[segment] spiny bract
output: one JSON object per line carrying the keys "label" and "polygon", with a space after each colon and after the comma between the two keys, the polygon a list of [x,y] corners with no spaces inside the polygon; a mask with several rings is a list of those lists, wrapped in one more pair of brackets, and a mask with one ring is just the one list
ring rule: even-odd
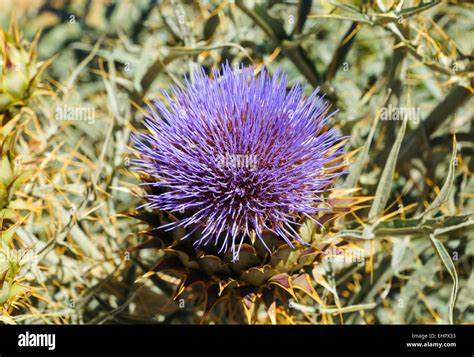
{"label": "spiny bract", "polygon": [[235,261],[244,242],[249,239],[253,244],[256,238],[269,250],[262,232],[271,232],[292,247],[294,240],[305,244],[298,232],[302,219],[312,217],[319,211],[329,209],[324,205],[322,194],[341,172],[339,164],[328,164],[342,154],[343,144],[333,149],[343,138],[333,129],[327,129],[332,114],[328,114],[329,106],[316,90],[306,99],[303,95],[305,87],[297,82],[287,91],[287,76],[279,71],[272,75],[263,68],[258,76],[254,76],[253,68],[232,69],[229,65],[224,65],[221,71],[213,71],[211,80],[202,69],[185,81],[185,88],[172,88],[172,97],[163,92],[169,103],[169,108],[160,100],[155,101],[145,122],[149,134],[139,134],[134,138],[138,169],[147,177],[145,184],[153,187],[160,192],[146,195],[147,207],[171,212],[187,211],[186,217],[159,227],[169,230],[179,227],[190,227],[189,232],[180,239],[187,239],[194,231],[199,231],[199,238],[193,241],[195,247],[211,244],[219,246],[219,253],[231,251]]}

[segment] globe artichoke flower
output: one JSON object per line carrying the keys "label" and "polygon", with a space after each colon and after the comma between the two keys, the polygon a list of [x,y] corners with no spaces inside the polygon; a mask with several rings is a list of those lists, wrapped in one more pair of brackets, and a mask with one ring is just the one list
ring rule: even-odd
{"label": "globe artichoke flower", "polygon": [[294,287],[318,299],[305,268],[312,266],[322,251],[314,245],[313,238],[302,236],[302,226],[306,221],[321,225],[325,222],[316,218],[335,211],[325,196],[344,169],[343,156],[344,138],[328,125],[334,113],[329,113],[329,106],[316,89],[307,99],[303,95],[305,87],[297,82],[287,91],[287,76],[279,71],[272,75],[263,68],[257,77],[252,68],[233,69],[227,64],[220,71],[214,70],[211,80],[202,69],[185,81],[185,88],[172,88],[172,96],[164,93],[170,107],[158,99],[149,108],[149,114],[145,120],[146,133],[138,133],[132,138],[137,159],[133,161],[147,192],[143,207],[149,211],[136,215],[150,224],[151,240],[139,247],[158,247],[165,254],[152,271],[176,271],[183,279],[176,293],[176,297],[188,286],[200,281],[206,288],[206,312],[221,298],[232,295],[242,301],[249,320],[256,300],[266,295],[275,296],[274,286],[294,296]]}

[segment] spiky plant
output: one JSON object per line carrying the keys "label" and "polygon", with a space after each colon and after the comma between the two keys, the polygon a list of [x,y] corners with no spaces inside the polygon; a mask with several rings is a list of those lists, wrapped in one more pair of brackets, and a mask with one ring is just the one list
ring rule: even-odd
{"label": "spiky plant", "polygon": [[30,289],[21,284],[22,274],[19,273],[21,266],[27,264],[27,260],[21,258],[23,250],[16,250],[13,245],[13,239],[17,229],[23,220],[21,212],[24,206],[21,202],[22,200],[15,197],[21,185],[27,180],[29,172],[21,167],[15,154],[15,147],[16,129],[20,116],[18,115],[0,128],[0,136],[1,140],[0,147],[0,315],[3,315],[14,307],[16,301],[21,295]]}
{"label": "spiky plant", "polygon": [[28,99],[38,94],[41,88],[39,81],[42,73],[47,66],[47,62],[42,62],[37,60],[36,44],[39,37],[38,35],[31,45],[27,46],[24,43],[19,32],[16,20],[12,20],[9,32],[0,29],[0,116],[3,122],[5,116],[15,108],[20,108],[27,104]]}
{"label": "spiky plant", "polygon": [[16,145],[22,126],[22,109],[28,108],[30,98],[45,92],[39,80],[42,72],[48,65],[48,61],[41,62],[37,61],[36,46],[38,35],[31,45],[26,45],[21,37],[16,20],[13,18],[9,32],[0,29],[0,239],[0,310],[5,303],[8,309],[15,298],[27,290],[19,285],[21,278],[18,274],[22,260],[13,247],[13,239],[15,232],[22,220],[25,206],[15,196],[28,177],[28,170],[23,169],[17,154]]}
{"label": "spiky plant", "polygon": [[31,288],[22,283],[22,274],[19,273],[21,266],[27,264],[31,255],[27,254],[23,254],[23,251],[12,249],[10,248],[10,244],[15,232],[19,225],[16,224],[11,226],[6,230],[2,232],[0,243],[0,316],[5,316],[5,312],[9,313],[12,309],[16,307],[19,297],[30,290]]}
{"label": "spiky plant", "polygon": [[264,68],[257,77],[250,67],[233,71],[227,64],[220,72],[214,71],[211,80],[202,69],[186,82],[186,89],[172,88],[173,97],[164,94],[169,103],[169,109],[159,100],[155,101],[145,122],[148,132],[134,136],[137,169],[143,181],[147,212],[137,215],[151,225],[148,234],[153,238],[138,248],[157,247],[162,256],[151,272],[175,271],[182,280],[174,296],[179,296],[186,288],[199,282],[204,288],[205,314],[220,300],[227,300],[231,308],[240,299],[248,322],[252,321],[257,306],[263,301],[267,311],[274,311],[276,304],[286,303],[288,298],[297,298],[295,289],[319,300],[311,282],[311,272],[326,248],[321,229],[317,235],[309,227],[320,226],[349,207],[337,207],[337,202],[328,197],[336,179],[344,173],[344,140],[330,124],[329,106],[316,90],[308,97],[304,98],[304,86],[297,82],[288,91],[286,75],[282,73],[269,74]]}
{"label": "spiky plant", "polygon": [[15,160],[14,139],[15,133],[14,128],[18,121],[19,117],[17,117],[16,120],[12,120],[6,125],[0,128],[0,205],[0,209],[5,209],[9,204],[15,190],[21,181],[20,179],[20,171],[16,161]]}
{"label": "spiky plant", "polygon": [[16,165],[18,161],[16,156],[15,143],[19,133],[21,115],[20,110],[28,106],[30,98],[45,92],[40,81],[41,74],[51,61],[38,61],[36,50],[38,35],[31,45],[26,45],[22,39],[16,19],[12,18],[9,32],[0,29],[0,159],[0,209],[5,208],[21,181],[21,168]]}

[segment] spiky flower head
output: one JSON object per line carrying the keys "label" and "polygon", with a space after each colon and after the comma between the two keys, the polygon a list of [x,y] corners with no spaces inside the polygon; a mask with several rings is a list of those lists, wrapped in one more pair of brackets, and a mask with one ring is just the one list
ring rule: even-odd
{"label": "spiky flower head", "polygon": [[[272,75],[262,68],[259,75],[254,76],[254,68],[241,68],[235,70],[225,64],[220,71],[214,70],[210,79],[202,68],[186,81],[184,88],[172,87],[172,96],[162,92],[169,105],[158,99],[149,108],[149,114],[144,121],[149,133],[138,133],[133,139],[138,157],[135,163],[146,184],[155,190],[146,195],[146,207],[169,212],[186,212],[182,218],[160,227],[167,230],[184,227],[189,231],[182,239],[193,239],[195,248],[211,244],[217,246],[220,253],[231,251],[236,260],[243,241],[254,243],[257,238],[266,247],[264,233],[271,233],[292,246],[295,241],[304,242],[298,232],[303,221],[326,209],[323,194],[341,172],[333,160],[342,154],[343,145],[338,145],[343,138],[327,125],[334,113],[329,114],[329,106],[316,89],[309,97],[304,97],[305,86],[296,81],[287,91],[287,76],[279,70]],[[195,231],[199,233],[196,238],[190,238]]]}

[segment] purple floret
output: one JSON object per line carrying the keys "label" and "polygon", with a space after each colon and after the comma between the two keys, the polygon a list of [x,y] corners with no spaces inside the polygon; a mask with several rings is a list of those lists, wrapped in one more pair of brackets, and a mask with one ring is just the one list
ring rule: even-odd
{"label": "purple floret", "polygon": [[316,212],[327,210],[321,195],[342,172],[327,172],[340,166],[329,163],[342,153],[343,146],[333,149],[343,138],[333,129],[328,129],[328,124],[334,113],[328,114],[329,105],[319,96],[317,88],[307,99],[303,97],[304,86],[297,82],[287,92],[287,77],[279,71],[271,75],[263,68],[258,76],[254,76],[252,67],[233,70],[229,65],[224,65],[221,71],[213,71],[211,80],[202,69],[185,81],[185,88],[172,88],[172,97],[164,92],[168,107],[158,99],[149,108],[150,113],[145,120],[148,134],[137,133],[132,139],[139,159],[134,160],[136,168],[149,179],[142,185],[151,185],[162,189],[162,193],[145,195],[147,208],[172,212],[185,211],[187,217],[157,228],[172,229],[185,226],[190,230],[183,240],[199,229],[200,238],[194,241],[196,248],[211,243],[220,247],[219,253],[230,251],[236,259],[241,246],[246,239],[257,238],[266,246],[262,232],[270,231],[291,246],[295,240],[305,244],[298,232],[303,218],[313,219]]}

